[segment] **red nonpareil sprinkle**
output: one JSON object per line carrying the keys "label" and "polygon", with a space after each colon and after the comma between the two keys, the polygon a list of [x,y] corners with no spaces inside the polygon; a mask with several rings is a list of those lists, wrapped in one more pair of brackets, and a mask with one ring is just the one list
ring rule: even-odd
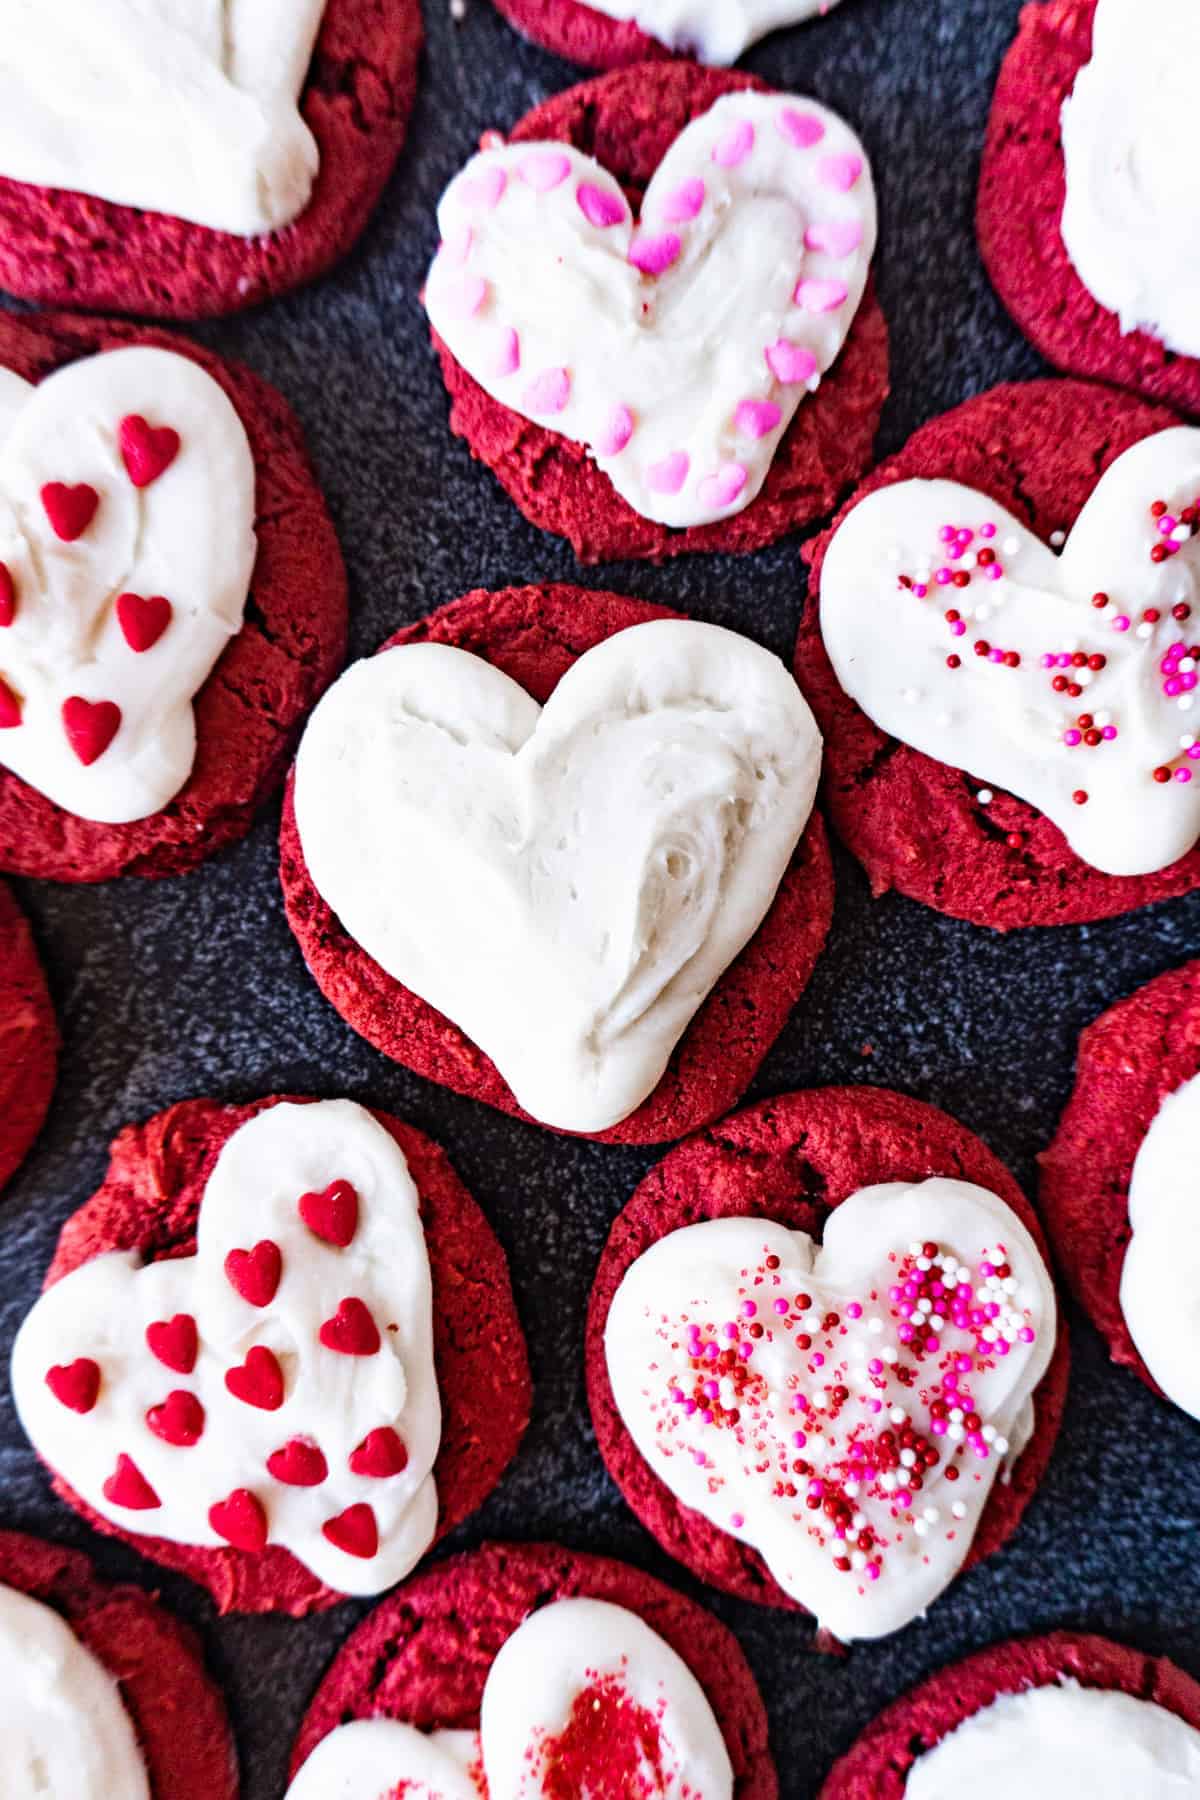
{"label": "red nonpareil sprinkle", "polygon": [[1153,778],[1156,783],[1165,783],[1170,781],[1171,777],[1171,771],[1169,767],[1159,765],[1153,771]]}
{"label": "red nonpareil sprinkle", "polygon": [[961,666],[961,658],[956,654],[952,653],[946,657],[946,663],[949,668],[956,669]]}
{"label": "red nonpareil sprinkle", "polygon": [[1080,789],[1076,789],[1072,794],[1072,800],[1077,805],[1082,805],[1087,803],[1089,798],[1087,791]]}
{"label": "red nonpareil sprinkle", "polygon": [[597,1676],[575,1696],[566,1726],[558,1735],[546,1737],[536,1751],[536,1782],[545,1800],[577,1800],[584,1794],[623,1800],[648,1800],[669,1790],[675,1773],[670,1750],[656,1715],[633,1699],[618,1675]]}

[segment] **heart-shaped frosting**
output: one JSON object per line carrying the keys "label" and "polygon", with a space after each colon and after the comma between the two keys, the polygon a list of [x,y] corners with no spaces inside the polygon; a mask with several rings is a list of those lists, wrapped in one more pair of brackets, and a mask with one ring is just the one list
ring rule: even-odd
{"label": "heart-shaped frosting", "polygon": [[[13,1349],[12,1381],[21,1421],[40,1455],[88,1504],[122,1529],[182,1544],[250,1550],[281,1545],[331,1588],[348,1593],[376,1594],[407,1574],[432,1540],[438,1512],[432,1469],[440,1440],[440,1405],[433,1358],[430,1273],[416,1190],[395,1140],[365,1110],[345,1100],[274,1105],[238,1129],[224,1145],[204,1193],[194,1256],[141,1265],[137,1255],[114,1251],[94,1258],[49,1288],[26,1318]],[[357,1204],[354,1234],[344,1246],[307,1224],[303,1202],[334,1184],[353,1189]],[[268,1244],[279,1268],[275,1287],[247,1294],[242,1257]],[[355,1342],[330,1341],[326,1327],[350,1313],[360,1326]],[[390,1458],[377,1454],[381,1439],[393,1449]]]}
{"label": "heart-shaped frosting", "polygon": [[523,143],[482,151],[451,184],[438,208],[442,243],[427,280],[426,303],[431,322],[456,359],[490,395],[525,416],[587,446],[620,495],[642,516],[672,526],[690,527],[740,512],[758,494],[782,437],[803,400],[838,356],[864,292],[876,231],[874,190],[861,143],[839,118],[807,99],[748,91],[724,96],[677,137],[649,183],[637,226],[618,182],[594,160],[562,143]]}
{"label": "heart-shaped frosting", "polygon": [[160,811],[186,782],[196,753],[192,699],[241,622],[255,557],[255,469],[244,426],[222,388],[191,359],[155,348],[113,350],[67,366],[35,387],[0,371],[0,751],[0,763],[69,812],[104,823],[125,823]]}
{"label": "heart-shaped frosting", "polygon": [[831,1212],[820,1247],[806,1234],[755,1218],[723,1218],[674,1231],[653,1245],[627,1271],[610,1309],[605,1336],[606,1360],[616,1405],[643,1458],[676,1498],[760,1553],[777,1583],[842,1640],[880,1637],[920,1615],[953,1578],[966,1558],[993,1484],[1033,1433],[1033,1395],[1055,1348],[1054,1290],[1036,1246],[1020,1220],[994,1193],[973,1184],[936,1177],[911,1186],[895,1182],[862,1189]]}
{"label": "heart-shaped frosting", "polygon": [[774,656],[739,635],[706,625],[664,619],[619,632],[579,658],[542,708],[512,679],[464,651],[427,642],[397,646],[350,668],[314,711],[298,754],[294,798],[298,831],[311,879],[352,937],[390,974],[456,1023],[493,1059],[527,1112],[560,1129],[599,1132],[632,1112],[656,1085],[678,1039],[718,977],[759,927],[811,811],[820,755],[820,736],[794,682]]}
{"label": "heart-shaped frosting", "polygon": [[621,22],[629,22],[674,50],[693,52],[706,64],[731,65],[748,46],[771,31],[800,22],[818,12],[828,12],[837,0],[585,0],[590,8]]}
{"label": "heart-shaped frosting", "polygon": [[1119,457],[1103,474],[1058,556],[985,495],[949,481],[905,481],[879,489],[855,506],[833,537],[821,574],[821,630],[831,661],[843,688],[879,727],[917,750],[1027,800],[1060,827],[1077,856],[1106,873],[1133,876],[1166,868],[1193,847],[1200,828],[1200,430],[1179,427],[1145,438]]}
{"label": "heart-shaped frosting", "polygon": [[176,0],[147,7],[142,0],[5,0],[5,43],[0,52],[0,175],[39,186],[70,189],[250,237],[277,228],[296,216],[308,200],[318,163],[317,145],[296,109],[326,0],[224,0],[219,6]]}
{"label": "heart-shaped frosting", "polygon": [[288,1800],[322,1800],[335,1793],[349,1800],[380,1800],[397,1793],[435,1800],[528,1800],[618,1794],[627,1800],[732,1800],[733,1774],[726,1745],[703,1690],[679,1655],[633,1612],[607,1602],[571,1597],[550,1603],[528,1617],[502,1647],[487,1676],[478,1731],[420,1732],[403,1723],[379,1718],[341,1726],[320,1742],[289,1789]]}
{"label": "heart-shaped frosting", "polygon": [[1195,1201],[1195,1166],[1200,1137],[1200,1078],[1198,1074],[1165,1097],[1137,1152],[1129,1187],[1129,1221],[1132,1232],[1121,1273],[1120,1302],[1125,1321],[1149,1373],[1171,1400],[1193,1416],[1200,1419],[1200,1222]]}

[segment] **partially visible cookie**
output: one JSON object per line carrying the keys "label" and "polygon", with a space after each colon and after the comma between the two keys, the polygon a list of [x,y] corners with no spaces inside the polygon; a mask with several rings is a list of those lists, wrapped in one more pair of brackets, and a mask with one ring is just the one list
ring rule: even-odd
{"label": "partially visible cookie", "polygon": [[591,68],[608,70],[670,55],[696,55],[699,60],[716,64],[732,63],[749,45],[768,32],[830,10],[837,0],[794,0],[791,8],[782,8],[772,0],[693,0],[681,7],[675,0],[604,0],[588,5],[585,0],[494,0],[498,10],[523,34],[553,53]]}
{"label": "partially visible cookie", "polygon": [[0,882],[0,1191],[12,1176],[38,1134],[46,1114],[54,1087],[59,1039],[53,1008],[30,928],[8,886]]}

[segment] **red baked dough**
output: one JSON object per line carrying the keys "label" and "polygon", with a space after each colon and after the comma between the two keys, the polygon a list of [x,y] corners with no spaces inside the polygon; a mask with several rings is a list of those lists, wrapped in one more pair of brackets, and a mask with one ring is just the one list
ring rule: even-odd
{"label": "red baked dough", "polygon": [[[587,1320],[585,1358],[588,1395],[597,1442],[610,1474],[636,1516],[667,1552],[706,1582],[744,1599],[801,1612],[806,1610],[779,1588],[758,1553],[678,1501],[638,1451],[615,1403],[605,1355],[604,1334],[610,1307],[626,1271],[654,1242],[685,1226],[722,1217],[760,1217],[819,1238],[827,1214],[864,1186],[942,1176],[977,1183],[998,1195],[1023,1221],[1045,1257],[1045,1241],[1034,1211],[1007,1169],[974,1134],[935,1107],[891,1091],[867,1086],[826,1088],[785,1095],[750,1107],[676,1147],[646,1176],[613,1225],[593,1286]],[[1053,1359],[1036,1392],[1035,1435],[1012,1468],[1011,1480],[994,1486],[966,1563],[967,1568],[1002,1547],[1014,1532],[1047,1467],[1057,1437],[1066,1395],[1069,1357],[1066,1327],[1061,1318]]]}
{"label": "red baked dough", "polygon": [[555,54],[589,68],[607,70],[627,67],[640,62],[668,58],[673,54],[662,42],[638,29],[632,22],[616,20],[577,0],[494,0],[497,9],[522,35]]}
{"label": "red baked dough", "polygon": [[491,1544],[442,1563],[402,1586],[365,1618],[344,1645],[318,1688],[297,1736],[290,1769],[292,1779],[320,1741],[338,1726],[356,1719],[383,1717],[407,1722],[422,1730],[477,1728],[485,1678],[500,1648],[531,1612],[555,1600],[582,1597],[618,1605],[637,1615],[676,1651],[702,1686],[724,1737],[733,1768],[735,1800],[777,1800],[779,1788],[769,1748],[767,1717],[752,1672],[734,1636],[709,1612],[653,1578],[625,1564],[547,1544],[520,1545]]}
{"label": "red baked dough", "polygon": [[[811,977],[833,918],[833,875],[824,825],[814,812],[763,923],[748,945],[720,979],[678,1043],[658,1087],[630,1116],[595,1137],[603,1142],[650,1143],[678,1137],[726,1111],[745,1090]],[[280,873],[288,919],[316,983],[341,1015],[376,1048],[422,1076],[527,1120],[493,1062],[450,1021],[391,977],[348,933],[314,886],[302,854],[289,779],[281,826]],[[553,585],[471,592],[390,639],[381,648],[419,640],[451,644],[480,656],[516,680],[542,704],[576,658],[620,629],[656,618],[679,616],[659,607],[612,594]]]}
{"label": "red baked dough", "polygon": [[1066,372],[1105,379],[1193,413],[1200,410],[1200,361],[1168,351],[1160,341],[1143,332],[1123,333],[1117,315],[1103,308],[1085,287],[1068,256],[1060,231],[1066,184],[1059,115],[1079,71],[1091,58],[1092,22],[1097,0],[1053,0],[1023,7],[1018,34],[1003,63],[993,103],[982,161],[976,221],[980,248],[992,282],[1018,326],[1048,360]]}
{"label": "red baked dough", "polygon": [[891,888],[938,911],[994,928],[1091,922],[1190,891],[1200,884],[1200,851],[1194,850],[1168,868],[1146,876],[1116,877],[1090,868],[1072,852],[1060,830],[1031,806],[1000,790],[986,807],[977,801],[978,774],[944,765],[882,733],[840,686],[819,631],[820,572],[832,536],[854,505],[879,488],[907,478],[946,478],[980,490],[1021,518],[1044,542],[1057,530],[1068,531],[1105,468],[1137,440],[1181,422],[1168,410],[1097,385],[1062,379],[1000,386],[929,422],[861,485],[828,529],[801,552],[812,570],[796,650],[796,675],[824,733],[823,796],[835,829],[866,870],[876,897]]}
{"label": "red baked dough", "polygon": [[1134,1370],[1156,1392],[1161,1392],[1136,1348],[1121,1310],[1119,1291],[1126,1251],[1131,1237],[1128,1213],[1129,1186],[1135,1158],[1164,1098],[1200,1072],[1200,960],[1161,975],[1109,1009],[1081,1033],[1075,1085],[1050,1147],[1041,1154],[1040,1204],[1062,1270],[1108,1345],[1114,1362]]}
{"label": "red baked dough", "polygon": [[29,926],[7,886],[0,882],[0,1190],[6,1184],[30,1148],[44,1121],[55,1083],[59,1038],[54,1011]]}
{"label": "red baked dough", "polygon": [[[581,563],[639,557],[658,558],[687,551],[754,551],[826,513],[869,465],[879,416],[888,391],[887,329],[870,283],[841,354],[816,391],[804,399],[775,456],[761,493],[744,511],[730,519],[683,530],[660,525],[638,515],[592,462],[583,446],[531,422],[489,396],[457,362],[436,333],[432,334],[451,401],[450,427],[493,472],[524,515],[536,525],[569,539]],[[755,77],[668,60],[612,73],[558,94],[526,115],[509,135],[510,143],[559,139],[596,158],[620,180],[635,211],[658,163],[680,131],[727,92],[768,89]]]}
{"label": "red baked dough", "polygon": [[186,339],[129,324],[53,316],[21,319],[0,315],[0,364],[33,383],[81,356],[134,344],[166,349],[194,360],[222,387],[237,409],[249,439],[257,473],[255,528],[259,544],[242,629],[222,654],[194,701],[197,741],[193,772],[172,802],[150,818],[121,825],[102,824],[72,815],[0,766],[0,869],[41,878],[90,883],[125,874],[163,876],[183,872],[246,833],[262,803],[282,777],[304,717],[344,661],[347,624],[347,582],[338,542],[309,462],[298,422],[282,396],[242,365],[226,362]]}
{"label": "red baked dough", "polygon": [[148,1775],[151,1800],[236,1800],[238,1781],[236,1754],[221,1692],[206,1671],[199,1637],[138,1587],[101,1580],[86,1556],[18,1532],[0,1532],[0,1582],[46,1605],[65,1620],[79,1640],[119,1683],[121,1702],[133,1721]]}
{"label": "red baked dough", "polygon": [[902,1800],[913,1764],[967,1719],[991,1705],[998,1697],[1071,1681],[1085,1687],[1116,1690],[1164,1708],[1200,1728],[1200,1685],[1165,1658],[1156,1658],[1101,1637],[1064,1631],[1037,1638],[1010,1641],[987,1649],[942,1670],[885,1709],[834,1767],[820,1791],[819,1800]]}
{"label": "red baked dough", "polygon": [[[383,1112],[374,1113],[403,1151],[418,1190],[433,1282],[435,1359],[442,1407],[441,1443],[434,1471],[439,1497],[439,1539],[479,1508],[512,1459],[529,1418],[531,1395],[526,1347],[513,1300],[506,1259],[484,1216],[457,1176],[443,1150],[420,1132]],[[104,1251],[137,1249],[147,1261],[193,1254],[199,1203],[221,1147],[239,1127],[284,1096],[236,1106],[200,1099],[179,1103],[140,1126],[127,1126],[112,1143],[109,1169],[101,1189],[65,1224],[45,1283],[47,1287]],[[287,1550],[273,1546],[258,1554],[181,1545],[121,1530],[94,1511],[55,1473],[54,1490],[98,1530],[124,1540],[150,1559],[188,1575],[209,1590],[221,1612],[284,1612],[298,1617],[337,1604],[345,1596],[325,1586]]]}
{"label": "red baked dough", "polygon": [[288,227],[250,239],[78,193],[0,179],[0,286],[23,298],[49,305],[103,309],[174,319],[232,313],[280,295],[321,275],[348,252],[366,225],[400,153],[415,96],[422,31],[419,0],[328,0],[299,108],[319,147],[320,167],[308,206]]}

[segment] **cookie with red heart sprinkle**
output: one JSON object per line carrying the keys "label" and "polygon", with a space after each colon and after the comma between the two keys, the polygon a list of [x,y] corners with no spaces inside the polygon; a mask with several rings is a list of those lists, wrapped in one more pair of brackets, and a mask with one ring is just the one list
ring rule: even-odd
{"label": "cookie with red heart sprinkle", "polygon": [[0,881],[0,1191],[4,1188],[35,1140],[48,1109],[56,1077],[59,1038],[53,1007],[31,929],[7,885]]}

